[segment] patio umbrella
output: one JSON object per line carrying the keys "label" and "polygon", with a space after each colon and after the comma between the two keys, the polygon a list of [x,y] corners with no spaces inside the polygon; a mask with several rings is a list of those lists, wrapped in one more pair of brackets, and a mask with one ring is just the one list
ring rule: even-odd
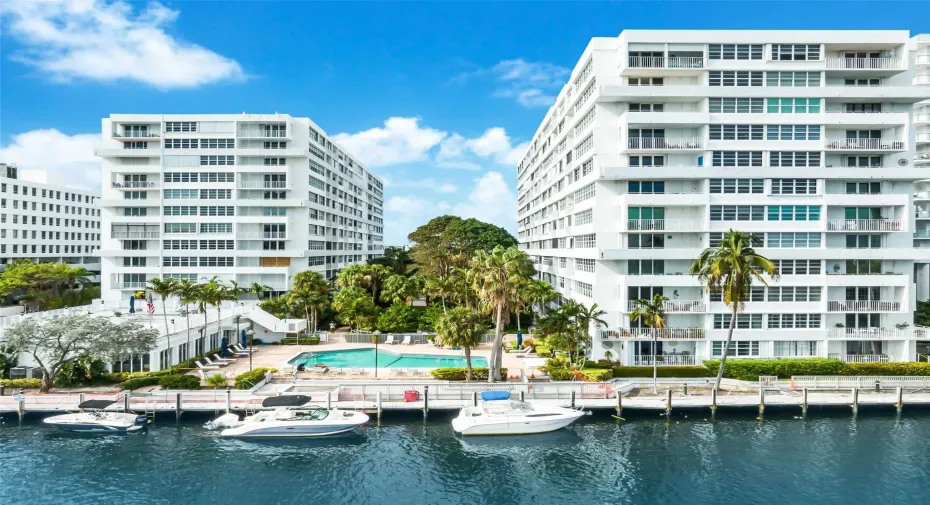
{"label": "patio umbrella", "polygon": [[517,349],[522,349],[523,337],[522,331],[518,330],[516,335],[517,339]]}
{"label": "patio umbrella", "polygon": [[129,302],[129,313],[134,315],[135,311],[135,296],[131,294]]}
{"label": "patio umbrella", "polygon": [[242,347],[247,349],[248,345],[246,331],[247,330],[243,329],[241,331],[241,345]]}
{"label": "patio umbrella", "polygon": [[228,341],[227,337],[223,336],[221,340],[220,352],[220,356],[222,357],[226,357],[227,353]]}

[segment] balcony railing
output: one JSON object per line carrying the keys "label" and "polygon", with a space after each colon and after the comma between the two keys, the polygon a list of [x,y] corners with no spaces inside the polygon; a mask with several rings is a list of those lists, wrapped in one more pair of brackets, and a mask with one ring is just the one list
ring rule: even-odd
{"label": "balcony railing", "polygon": [[699,231],[703,229],[703,222],[699,220],[664,219],[660,220],[627,220],[627,231]]}
{"label": "balcony railing", "polygon": [[904,221],[883,219],[832,219],[827,222],[828,230],[833,231],[863,231],[886,232],[897,232],[904,231],[905,227]]}
{"label": "balcony railing", "polygon": [[629,68],[658,68],[681,69],[696,69],[704,67],[703,57],[657,57],[635,56],[630,56],[628,62]]}
{"label": "balcony railing", "polygon": [[652,339],[654,338],[662,340],[700,340],[706,338],[706,330],[703,328],[666,328],[662,329],[648,328],[636,328],[632,329],[623,328],[611,330],[599,330],[600,339]]}
{"label": "balcony railing", "polygon": [[111,234],[111,238],[118,239],[158,239],[161,233],[157,231],[113,231]]}
{"label": "balcony railing", "polygon": [[237,137],[242,138],[287,138],[287,130],[278,130],[276,131],[263,131],[259,132],[251,131],[240,131],[237,135]]}
{"label": "balcony railing", "polygon": [[664,150],[687,149],[699,149],[703,148],[703,139],[695,137],[689,138],[657,137],[658,138],[644,137],[632,137],[628,139],[628,149],[659,149]]}
{"label": "balcony railing", "polygon": [[280,231],[276,232],[262,232],[244,233],[240,233],[237,237],[240,239],[252,239],[256,240],[271,239],[280,239],[282,240],[287,238],[287,234],[286,231]]}
{"label": "balcony railing", "polygon": [[129,189],[152,188],[158,188],[159,186],[158,182],[150,181],[130,181],[126,182],[112,182],[112,188],[119,189]]}
{"label": "balcony railing", "polygon": [[141,131],[143,132],[122,132],[124,133],[114,132],[112,135],[113,138],[126,139],[149,138],[158,138],[161,136],[156,133]]}
{"label": "balcony railing", "polygon": [[147,282],[124,282],[122,283],[113,283],[113,289],[147,289]]}
{"label": "balcony railing", "polygon": [[865,354],[861,355],[849,354],[838,354],[830,353],[827,357],[841,360],[848,363],[875,363],[892,362],[896,361],[896,356],[887,354]]}
{"label": "balcony railing", "polygon": [[[661,354],[655,356],[655,362],[656,366],[693,366],[700,365],[708,358],[687,354]],[[653,366],[653,355],[645,356],[635,355],[633,361],[633,366]]]}
{"label": "balcony railing", "polygon": [[902,310],[902,302],[896,301],[868,300],[860,300],[858,301],[828,301],[828,311],[833,312],[898,312]]}
{"label": "balcony railing", "polygon": [[870,139],[835,138],[826,140],[825,149],[830,150],[869,150],[888,151],[905,150],[903,141],[899,141],[883,139]]}
{"label": "balcony railing", "polygon": [[901,58],[890,58],[885,57],[881,58],[826,58],[826,68],[831,69],[877,70],[904,70],[906,66],[905,60]]}
{"label": "balcony railing", "polygon": [[930,55],[920,55],[916,57],[916,63],[919,64],[930,64]]}
{"label": "balcony railing", "polygon": [[239,181],[237,185],[238,189],[287,189],[287,182],[283,181],[254,181],[256,182],[248,181]]}
{"label": "balcony railing", "polygon": [[930,328],[918,327],[913,328],[832,328],[828,330],[828,338],[838,340],[871,340],[894,339],[923,339],[930,336]]}
{"label": "balcony railing", "polygon": [[[663,303],[663,311],[671,313],[687,313],[706,312],[706,304],[701,300],[668,300]],[[628,303],[628,310],[631,312],[637,308],[637,300],[630,300]]]}
{"label": "balcony railing", "polygon": [[914,116],[914,122],[930,122],[930,114],[918,114]]}

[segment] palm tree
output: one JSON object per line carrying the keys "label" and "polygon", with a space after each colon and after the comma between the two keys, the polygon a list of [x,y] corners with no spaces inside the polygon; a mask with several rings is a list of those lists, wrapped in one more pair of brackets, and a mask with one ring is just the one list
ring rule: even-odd
{"label": "palm tree", "polygon": [[189,279],[184,278],[179,280],[177,293],[182,304],[184,304],[187,323],[187,342],[188,350],[190,347],[190,304],[199,304],[199,292],[201,288],[201,285],[195,283]]}
{"label": "palm tree", "polygon": [[160,297],[163,305],[163,312],[165,323],[165,333],[169,350],[168,355],[168,361],[167,368],[171,368],[171,353],[170,332],[168,322],[166,307],[166,301],[167,297],[172,296],[178,293],[179,286],[176,279],[170,277],[165,279],[152,278],[148,282],[147,289]]}
{"label": "palm tree", "polygon": [[[204,320],[203,337],[206,337],[206,332],[208,328],[208,307],[211,306],[218,295],[217,290],[221,287],[217,277],[215,276],[206,283],[199,285],[197,292],[197,298],[196,302],[199,310],[203,313]],[[191,350],[188,346],[188,354],[191,355]]]}
{"label": "palm tree", "polygon": [[479,345],[488,327],[484,316],[466,307],[456,307],[443,314],[436,320],[435,327],[444,344],[453,347],[461,347],[464,351],[466,362],[466,382],[471,381],[473,376],[471,360],[471,350]]}
{"label": "palm tree", "polygon": [[724,236],[718,246],[705,249],[691,266],[690,273],[697,276],[710,292],[721,292],[723,300],[732,310],[727,339],[724,346],[720,364],[714,387],[718,389],[723,375],[725,363],[737,321],[738,314],[748,296],[755,280],[766,286],[768,285],[762,274],[766,274],[772,279],[778,279],[776,267],[772,261],[756,253],[752,245],[761,245],[761,240],[748,233],[730,230]]}
{"label": "palm tree", "polygon": [[455,286],[453,280],[449,277],[442,278],[436,277],[427,277],[425,280],[423,290],[426,295],[432,299],[439,298],[441,301],[444,313],[446,310],[446,300],[454,296],[455,292]]}
{"label": "palm tree", "polygon": [[307,331],[315,333],[317,329],[318,317],[319,311],[323,309],[329,301],[329,293],[332,287],[331,283],[322,276],[319,272],[311,271],[304,271],[295,275],[293,283],[294,291],[299,292],[306,302],[305,307],[309,308],[310,314],[307,319]]}
{"label": "palm tree", "polygon": [[[540,315],[543,312],[545,304],[558,298],[559,294],[547,281],[540,279],[530,279],[525,288],[525,295],[527,302],[533,306],[538,306]],[[534,325],[536,325],[536,313],[534,313]]]}
{"label": "palm tree", "polygon": [[385,280],[381,293],[381,301],[391,304],[399,302],[410,304],[420,296],[421,288],[420,278],[417,276],[407,277],[400,275],[394,275]]}
{"label": "palm tree", "polygon": [[652,345],[653,377],[654,390],[657,395],[657,358],[656,360],[658,330],[666,328],[666,322],[664,304],[669,299],[660,293],[655,293],[652,299],[639,299],[634,302],[634,308],[629,317],[632,322],[638,321],[642,324],[652,329],[653,340]]}
{"label": "palm tree", "polygon": [[261,284],[257,282],[253,282],[247,289],[247,292],[255,295],[259,301],[261,298],[262,294],[266,292],[271,291],[271,287]]}
{"label": "palm tree", "polygon": [[[207,289],[209,296],[209,304],[214,306],[217,312],[217,330],[218,340],[222,340],[221,313],[222,304],[226,301],[231,301],[235,300],[231,288],[215,278],[208,283],[209,288]],[[235,338],[240,338],[237,334]]]}
{"label": "palm tree", "polygon": [[474,272],[474,288],[480,299],[495,309],[495,340],[492,348],[489,375],[489,382],[499,381],[502,357],[502,334],[505,311],[512,307],[517,287],[522,280],[532,274],[533,266],[529,256],[515,247],[504,248],[498,245],[490,252],[479,250],[471,260],[471,266]]}
{"label": "palm tree", "polygon": [[[596,330],[601,327],[608,325],[602,318],[606,315],[606,311],[599,309],[597,303],[593,304],[589,307],[586,307],[582,304],[578,303],[575,311],[575,320],[577,331],[579,332],[578,341],[585,350],[590,347],[591,335],[592,330]],[[580,353],[581,360],[585,360],[586,353]]]}

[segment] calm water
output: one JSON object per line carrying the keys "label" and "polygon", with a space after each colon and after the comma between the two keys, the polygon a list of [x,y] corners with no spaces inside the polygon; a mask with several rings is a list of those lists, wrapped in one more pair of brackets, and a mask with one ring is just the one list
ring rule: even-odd
{"label": "calm water", "polygon": [[200,429],[201,417],[177,424],[165,418],[144,434],[106,437],[57,433],[33,421],[20,427],[9,419],[0,429],[0,504],[72,503],[77,504],[385,504],[672,504],[676,505],[827,504],[925,504],[930,502],[930,462],[930,416],[910,411],[897,420],[893,413],[862,415],[854,422],[846,415],[814,411],[807,421],[771,415],[761,424],[750,416],[729,415],[713,424],[694,414],[667,422],[649,416],[618,424],[604,417],[588,418],[565,431],[531,437],[462,440],[454,437],[445,414],[427,423],[414,416],[385,422],[380,429],[370,425],[359,435],[335,439],[249,442],[216,438]]}
{"label": "calm water", "polygon": [[[374,349],[358,349],[354,350],[311,352],[303,353],[290,360],[290,364],[295,365],[303,363],[309,368],[319,364],[325,364],[332,368],[376,368],[376,357]],[[439,355],[406,354],[378,349],[377,354],[377,368],[427,368],[466,367],[465,357]],[[472,367],[487,367],[487,360],[482,357],[472,357]]]}

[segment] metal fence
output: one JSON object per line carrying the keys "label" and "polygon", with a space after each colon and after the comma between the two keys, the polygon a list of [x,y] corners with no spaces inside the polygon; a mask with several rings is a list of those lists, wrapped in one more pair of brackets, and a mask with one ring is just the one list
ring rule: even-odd
{"label": "metal fence", "polygon": [[930,387],[930,377],[926,376],[792,376],[791,380],[787,385],[793,389],[808,388],[814,389],[845,388],[851,388],[855,387],[862,388],[887,387],[906,387],[921,388]]}
{"label": "metal fence", "polygon": [[[436,339],[437,333],[383,333],[379,334],[363,332],[361,333],[347,333],[343,335],[346,343],[371,344],[373,335],[377,335],[379,344],[391,343],[398,344],[429,344],[431,339]],[[487,334],[483,336],[481,343],[488,343],[493,342],[494,334]]]}
{"label": "metal fence", "polygon": [[562,382],[538,383],[406,383],[376,383],[366,384],[339,384],[338,389],[338,401],[377,401],[378,393],[381,393],[382,401],[403,401],[407,391],[416,391],[421,397],[426,394],[428,387],[428,397],[432,400],[455,400],[462,401],[471,399],[474,394],[489,391],[508,391],[514,399],[522,394],[525,399],[570,399],[574,391],[576,399],[593,399],[612,398],[614,383]]}

